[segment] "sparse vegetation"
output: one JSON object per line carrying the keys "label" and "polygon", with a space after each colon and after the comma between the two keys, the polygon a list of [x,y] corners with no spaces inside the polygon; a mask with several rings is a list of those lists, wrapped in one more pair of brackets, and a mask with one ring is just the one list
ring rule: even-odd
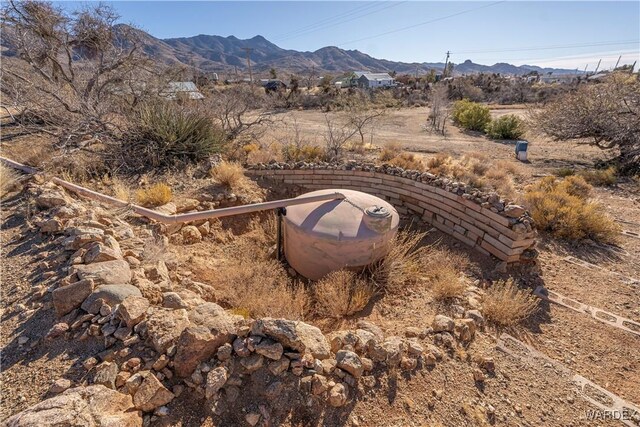
{"label": "sparse vegetation", "polygon": [[590,199],[592,188],[583,178],[576,176],[570,176],[561,181],[554,177],[545,177],[537,183],[527,188],[525,196],[531,214],[539,230],[543,230],[558,238],[569,240],[579,240],[590,239],[597,242],[606,243],[616,243],[621,228],[606,214],[602,205]]}
{"label": "sparse vegetation", "polygon": [[136,193],[136,199],[139,204],[146,207],[157,207],[169,203],[172,198],[172,191],[170,187],[163,183],[156,183],[147,188],[138,190]]}
{"label": "sparse vegetation", "polygon": [[398,295],[403,293],[408,285],[417,281],[422,267],[421,258],[426,248],[418,246],[426,234],[407,231],[400,231],[391,243],[391,247],[387,255],[380,261],[371,267],[369,272],[370,280],[374,284],[376,291],[385,294],[392,294]]}
{"label": "sparse vegetation", "polygon": [[314,309],[315,313],[320,316],[330,318],[341,318],[350,316],[364,309],[374,295],[375,291],[372,285],[352,271],[344,270],[339,270],[329,274],[314,284],[312,285],[313,289]]}
{"label": "sparse vegetation", "polygon": [[483,313],[488,320],[502,327],[512,326],[524,320],[536,312],[538,307],[538,300],[530,291],[518,288],[517,284],[511,278],[505,281],[501,280],[494,282],[492,286],[487,289],[483,301]]}
{"label": "sparse vegetation", "polygon": [[425,277],[436,300],[447,300],[462,296],[467,286],[460,276],[460,270],[464,269],[469,262],[467,257],[461,254],[452,252],[446,249],[436,248],[432,248],[423,257]]}
{"label": "sparse vegetation", "polygon": [[245,175],[243,166],[236,162],[222,161],[210,170],[210,175],[219,183],[230,189],[238,189],[245,186],[248,179]]}
{"label": "sparse vegetation", "polygon": [[389,142],[384,145],[378,157],[379,160],[383,162],[387,162],[396,157],[402,152],[402,145],[397,142]]}
{"label": "sparse vegetation", "polygon": [[521,138],[524,133],[524,122],[517,116],[512,114],[508,114],[499,117],[487,124],[485,131],[490,138],[504,140],[513,140]]}
{"label": "sparse vegetation", "polygon": [[0,162],[0,196],[3,196],[16,188],[18,184],[19,174],[13,169]]}
{"label": "sparse vegetation", "polygon": [[402,168],[406,170],[414,170],[423,171],[425,170],[425,166],[421,159],[417,157],[414,153],[402,152],[386,162],[394,166]]}
{"label": "sparse vegetation", "polygon": [[466,100],[457,101],[453,104],[452,115],[454,122],[465,129],[473,131],[484,131],[487,126],[491,121],[490,111],[488,107],[465,99]]}
{"label": "sparse vegetation", "polygon": [[293,319],[303,319],[307,306],[307,299],[304,287],[290,283],[288,277],[281,264],[274,260],[260,260],[245,258],[229,263],[221,267],[211,279],[213,288],[222,290],[219,302],[237,312],[251,318],[270,317]]}
{"label": "sparse vegetation", "polygon": [[600,169],[590,169],[584,170],[579,172],[579,175],[583,177],[585,181],[592,185],[597,186],[609,186],[614,185],[617,181],[617,168],[614,166],[609,166],[608,168]]}

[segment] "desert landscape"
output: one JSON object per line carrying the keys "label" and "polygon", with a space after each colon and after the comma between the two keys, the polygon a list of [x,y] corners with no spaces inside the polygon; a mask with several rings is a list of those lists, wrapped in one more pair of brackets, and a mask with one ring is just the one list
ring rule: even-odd
{"label": "desert landscape", "polygon": [[[47,3],[34,1],[8,5],[3,14],[3,38],[0,181],[1,205],[0,424],[10,426],[585,426],[640,425],[640,79],[632,66],[613,69],[597,80],[546,83],[532,75],[453,74],[396,77],[390,88],[340,87],[338,73],[306,84],[293,66],[290,77],[274,90],[257,82],[207,80],[197,85],[166,84],[187,79],[192,70],[168,63],[190,48],[207,76],[206,54],[183,41],[151,39],[113,24],[115,18],[99,6],[73,17]],[[133,49],[139,41],[161,55],[162,61]],[[296,67],[315,59],[309,54],[296,56]]]}

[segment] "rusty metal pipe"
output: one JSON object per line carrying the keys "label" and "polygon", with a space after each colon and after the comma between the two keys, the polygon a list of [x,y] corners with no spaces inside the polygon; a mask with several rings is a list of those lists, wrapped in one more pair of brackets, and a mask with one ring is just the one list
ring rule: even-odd
{"label": "rusty metal pipe", "polygon": [[[253,204],[177,215],[169,215],[126,202],[55,177],[51,181],[67,189],[87,198],[104,202],[119,207],[128,207],[138,214],[162,223],[167,224],[185,223],[199,220],[225,217],[268,210],[321,201],[338,200],[346,199],[344,195],[338,192],[328,194],[313,196],[300,196],[302,197]],[[30,174],[38,173],[36,169],[21,164],[6,158],[0,156],[1,161],[14,168]]]}

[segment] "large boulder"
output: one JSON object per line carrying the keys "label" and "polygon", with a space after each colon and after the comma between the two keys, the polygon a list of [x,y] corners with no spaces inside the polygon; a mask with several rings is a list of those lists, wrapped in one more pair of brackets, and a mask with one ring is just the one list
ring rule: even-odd
{"label": "large boulder", "polygon": [[356,378],[362,377],[363,370],[363,366],[362,362],[360,358],[355,352],[347,350],[341,350],[336,353],[336,366],[352,375]]}
{"label": "large boulder", "polygon": [[84,265],[75,265],[69,269],[69,273],[72,274],[76,273],[80,279],[92,279],[96,285],[105,285],[126,284],[130,283],[132,275],[129,265],[125,260],[113,260],[111,261],[100,262]]}
{"label": "large boulder", "polygon": [[128,296],[141,296],[140,290],[134,286],[126,284],[119,284],[115,285],[104,285],[96,287],[90,295],[85,300],[80,307],[89,313],[96,314],[103,302],[111,307],[114,307],[123,302]]}
{"label": "large boulder", "polygon": [[97,242],[93,244],[89,247],[87,252],[83,258],[84,263],[88,264],[109,261],[117,260],[122,259],[122,255],[120,251],[107,246],[105,244]]}
{"label": "large boulder", "polygon": [[174,367],[176,375],[183,377],[190,375],[200,363],[209,359],[215,354],[220,346],[231,340],[231,335],[214,332],[203,326],[190,326],[183,330],[177,342],[177,351],[174,360]]}
{"label": "large boulder", "polygon": [[172,401],[175,396],[172,392],[167,389],[157,378],[154,374],[149,371],[141,373],[144,378],[133,396],[133,402],[135,407],[143,411],[151,411]]}
{"label": "large boulder", "polygon": [[145,298],[141,296],[130,295],[122,301],[117,312],[118,316],[126,323],[127,327],[131,328],[143,320],[150,305],[149,301]]}
{"label": "large boulder", "polygon": [[74,309],[80,307],[84,300],[93,292],[94,288],[93,280],[89,279],[84,279],[68,285],[59,287],[52,292],[53,304],[57,315],[60,317],[70,312]]}
{"label": "large boulder", "polygon": [[100,385],[92,385],[92,386],[69,389],[59,395],[41,402],[5,420],[4,425],[11,427],[65,426],[74,427],[137,427],[142,426],[142,420],[141,413],[135,409],[131,396],[123,394]]}
{"label": "large boulder", "polygon": [[190,324],[188,315],[186,310],[182,309],[174,310],[168,309],[156,308],[148,315],[147,322],[147,333],[152,345],[157,352],[163,353],[171,346],[175,343],[182,333]]}
{"label": "large boulder", "polygon": [[251,334],[271,337],[285,346],[300,352],[308,352],[318,359],[325,359],[331,356],[330,345],[320,330],[316,327],[303,322],[281,319],[264,318],[256,321],[253,325]]}

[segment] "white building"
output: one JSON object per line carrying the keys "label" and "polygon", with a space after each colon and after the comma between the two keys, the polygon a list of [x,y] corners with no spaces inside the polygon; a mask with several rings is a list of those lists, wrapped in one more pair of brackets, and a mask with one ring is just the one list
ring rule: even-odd
{"label": "white building", "polygon": [[395,87],[396,85],[394,78],[387,73],[363,73],[358,79],[358,86],[364,88],[382,88]]}

